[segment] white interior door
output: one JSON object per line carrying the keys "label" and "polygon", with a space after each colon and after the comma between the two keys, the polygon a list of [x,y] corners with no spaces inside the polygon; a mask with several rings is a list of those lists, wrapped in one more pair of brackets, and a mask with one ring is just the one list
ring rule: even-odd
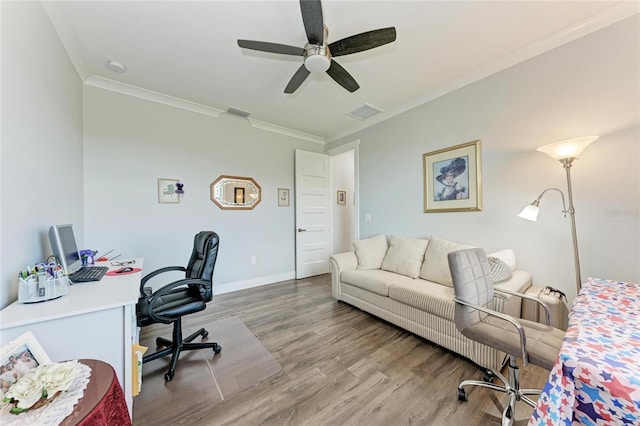
{"label": "white interior door", "polygon": [[295,150],[295,195],[296,217],[296,278],[299,279],[329,272],[329,258],[331,251],[330,224],[330,181],[329,156],[324,154]]}

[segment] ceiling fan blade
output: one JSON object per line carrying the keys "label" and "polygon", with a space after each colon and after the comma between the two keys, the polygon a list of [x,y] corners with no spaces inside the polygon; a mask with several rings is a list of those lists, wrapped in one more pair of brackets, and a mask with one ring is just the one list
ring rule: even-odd
{"label": "ceiling fan blade", "polygon": [[306,68],[304,63],[296,72],[291,79],[285,88],[284,92],[290,94],[294,92],[304,81],[310,73]]}
{"label": "ceiling fan blade", "polygon": [[332,59],[329,69],[325,72],[339,84],[343,87],[350,92],[355,92],[360,87],[353,77],[341,66]]}
{"label": "ceiling fan blade", "polygon": [[237,42],[239,47],[244,48],[260,51],[281,54],[300,56],[304,56],[304,49],[299,47],[274,43],[259,41],[249,40],[245,40],[239,39]]}
{"label": "ceiling fan blade", "polygon": [[329,49],[333,57],[351,54],[367,50],[393,42],[396,40],[396,31],[395,27],[390,27],[370,31],[354,35],[329,44]]}
{"label": "ceiling fan blade", "polygon": [[300,0],[301,13],[308,41],[312,44],[318,44],[322,45],[324,41],[323,20],[322,8],[320,0]]}

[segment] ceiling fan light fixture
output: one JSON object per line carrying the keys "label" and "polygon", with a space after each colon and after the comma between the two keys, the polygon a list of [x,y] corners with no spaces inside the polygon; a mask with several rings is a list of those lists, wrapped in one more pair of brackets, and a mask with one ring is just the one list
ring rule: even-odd
{"label": "ceiling fan light fixture", "polygon": [[325,72],[329,69],[331,62],[329,50],[324,46],[309,44],[305,47],[304,64],[306,69],[312,73],[320,73]]}
{"label": "ceiling fan light fixture", "polygon": [[330,60],[324,56],[318,55],[314,55],[306,58],[305,62],[305,66],[307,70],[313,73],[317,73],[326,72],[329,68],[330,64]]}

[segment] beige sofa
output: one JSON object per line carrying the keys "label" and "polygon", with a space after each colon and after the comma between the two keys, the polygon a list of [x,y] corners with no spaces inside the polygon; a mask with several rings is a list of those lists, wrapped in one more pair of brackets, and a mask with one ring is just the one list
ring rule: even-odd
{"label": "beige sofa", "polygon": [[[454,313],[453,290],[447,257],[448,252],[470,247],[432,236],[429,240],[391,236],[388,240],[384,234],[354,242],[354,251],[331,256],[332,292],[333,297],[356,307],[416,334],[469,359],[482,367],[500,370],[504,354],[490,347],[470,340],[457,331],[453,320]],[[531,284],[531,273],[515,269],[515,257],[509,249],[488,255],[496,288],[523,293]],[[495,309],[520,318],[521,298],[497,294],[494,295]]]}

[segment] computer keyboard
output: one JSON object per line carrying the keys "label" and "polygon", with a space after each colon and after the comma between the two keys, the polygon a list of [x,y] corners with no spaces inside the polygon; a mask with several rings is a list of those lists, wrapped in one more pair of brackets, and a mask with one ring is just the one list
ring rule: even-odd
{"label": "computer keyboard", "polygon": [[97,281],[101,280],[108,270],[108,267],[96,266],[91,267],[82,267],[77,271],[69,275],[69,279],[73,282],[86,282]]}

